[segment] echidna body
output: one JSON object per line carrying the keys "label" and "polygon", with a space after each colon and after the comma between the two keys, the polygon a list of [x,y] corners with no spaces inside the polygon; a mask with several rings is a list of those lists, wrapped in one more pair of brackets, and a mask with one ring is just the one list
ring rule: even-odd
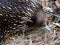
{"label": "echidna body", "polygon": [[26,1],[28,0],[22,1],[24,0],[0,0],[0,39],[4,38],[6,36],[4,35],[11,34],[12,35],[17,33],[18,32],[25,30],[28,30],[28,27],[34,27],[34,25],[40,26],[41,25],[45,25],[46,22],[47,24],[48,18],[47,19],[46,14],[42,8],[42,7],[39,3],[35,2],[34,2],[30,0]]}

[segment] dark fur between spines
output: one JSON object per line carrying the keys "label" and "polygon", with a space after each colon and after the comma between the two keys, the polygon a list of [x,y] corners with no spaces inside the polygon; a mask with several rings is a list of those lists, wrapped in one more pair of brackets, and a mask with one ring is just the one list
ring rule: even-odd
{"label": "dark fur between spines", "polygon": [[[42,8],[42,6],[39,4],[38,3],[34,4],[34,2],[31,1],[31,0],[28,0],[28,1],[25,0],[25,1],[23,1],[21,0],[19,1],[19,0],[0,0],[0,41],[3,40],[3,38],[6,34],[11,34],[11,35],[14,35],[15,33],[17,33],[23,30],[22,29],[24,29],[25,28],[27,30],[27,29],[30,26],[31,27],[34,26],[36,22],[36,20],[37,19],[35,15],[38,13],[36,12],[38,8]],[[31,20],[32,22],[30,22],[26,20],[22,20],[22,17],[27,17],[28,19]],[[31,4],[32,3],[34,4],[34,6]],[[23,26],[26,25],[26,27]],[[31,9],[30,11],[29,9]],[[29,8],[29,9],[26,9]],[[30,12],[28,13],[28,12]],[[27,27],[27,26],[29,26]],[[34,6],[35,6],[35,7]],[[31,11],[32,10],[32,11]],[[29,14],[30,13],[30,14]],[[29,18],[30,18],[30,19]],[[27,22],[26,21],[27,21]],[[11,33],[12,32],[12,33]]]}

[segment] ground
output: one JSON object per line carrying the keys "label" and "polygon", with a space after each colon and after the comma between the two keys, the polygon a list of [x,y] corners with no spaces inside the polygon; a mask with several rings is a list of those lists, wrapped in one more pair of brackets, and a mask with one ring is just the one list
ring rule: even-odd
{"label": "ground", "polygon": [[[60,23],[58,22],[56,23],[53,21],[53,22],[50,21],[52,20],[52,17],[50,17],[52,14],[49,14],[50,19],[49,19],[50,24],[48,25],[53,31],[52,33],[48,32],[45,29],[37,27],[37,28],[31,31],[27,32],[23,34],[21,34],[20,36],[15,35],[12,39],[8,39],[5,41],[5,43],[2,42],[1,45],[60,45],[60,26],[59,25]],[[57,18],[59,18],[57,17]],[[58,16],[58,15],[57,15]],[[57,21],[57,20],[56,21]]]}

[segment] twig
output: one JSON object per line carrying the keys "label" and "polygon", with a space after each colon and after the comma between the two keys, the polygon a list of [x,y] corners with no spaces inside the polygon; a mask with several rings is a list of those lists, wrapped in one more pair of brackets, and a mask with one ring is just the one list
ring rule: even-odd
{"label": "twig", "polygon": [[53,21],[53,24],[59,27],[60,27],[60,24],[58,23],[54,23]]}

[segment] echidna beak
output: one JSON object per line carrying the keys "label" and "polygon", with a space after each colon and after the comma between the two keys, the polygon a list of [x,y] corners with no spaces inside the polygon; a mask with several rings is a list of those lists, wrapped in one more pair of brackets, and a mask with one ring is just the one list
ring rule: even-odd
{"label": "echidna beak", "polygon": [[46,24],[44,28],[49,32],[52,33],[52,29],[47,25]]}

